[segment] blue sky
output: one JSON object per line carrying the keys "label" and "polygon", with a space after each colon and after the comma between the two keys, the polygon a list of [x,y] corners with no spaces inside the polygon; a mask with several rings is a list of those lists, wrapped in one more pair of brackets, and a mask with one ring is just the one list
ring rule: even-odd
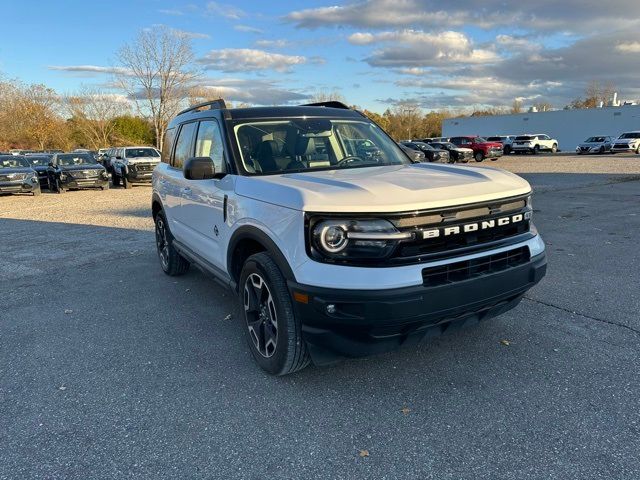
{"label": "blue sky", "polygon": [[44,83],[62,93],[70,93],[85,85],[109,85],[109,67],[117,66],[115,53],[121,45],[132,40],[139,30],[164,25],[193,35],[193,47],[203,72],[203,84],[218,87],[233,100],[259,104],[297,102],[319,91],[339,91],[350,103],[379,111],[407,100],[428,109],[510,105],[516,97],[526,104],[544,100],[561,107],[580,94],[589,81],[613,82],[624,98],[640,98],[637,80],[640,66],[640,27],[638,18],[627,18],[623,12],[633,11],[636,0],[612,0],[605,12],[596,0],[539,0],[535,3],[483,0],[380,0],[284,2],[244,1],[233,2],[140,0],[120,1],[69,1],[47,2],[4,0],[2,41],[0,45],[0,73],[9,78],[15,77],[29,83]]}

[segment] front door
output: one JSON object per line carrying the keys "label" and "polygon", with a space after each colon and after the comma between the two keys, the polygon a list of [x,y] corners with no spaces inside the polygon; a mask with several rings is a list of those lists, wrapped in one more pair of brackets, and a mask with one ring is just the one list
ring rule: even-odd
{"label": "front door", "polygon": [[[224,213],[225,205],[225,196],[233,190],[233,175],[227,175],[220,179],[194,180],[185,180],[184,186],[182,190],[181,215],[187,237],[187,243],[190,248],[201,257],[214,266],[224,271],[226,267],[226,258],[222,259],[222,250],[221,245],[228,240],[228,230],[226,226]],[[214,164],[216,173],[224,173],[226,169],[224,158],[224,150],[220,128],[216,120],[212,119],[207,119],[199,122],[195,144],[195,157],[210,157]]]}

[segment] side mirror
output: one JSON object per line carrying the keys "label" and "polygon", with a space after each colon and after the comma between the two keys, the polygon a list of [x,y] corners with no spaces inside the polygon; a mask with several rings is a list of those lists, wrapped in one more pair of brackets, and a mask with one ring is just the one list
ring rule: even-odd
{"label": "side mirror", "polygon": [[200,180],[211,179],[216,177],[215,167],[213,161],[210,157],[193,157],[186,160],[184,164],[183,171],[184,177],[189,180]]}

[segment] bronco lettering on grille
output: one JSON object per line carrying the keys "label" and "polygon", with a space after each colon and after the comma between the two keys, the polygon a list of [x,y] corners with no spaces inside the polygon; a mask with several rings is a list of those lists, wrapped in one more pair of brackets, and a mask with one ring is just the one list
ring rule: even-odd
{"label": "bronco lettering on grille", "polygon": [[444,237],[463,233],[467,233],[494,228],[497,226],[503,226],[520,222],[531,219],[532,214],[530,211],[521,213],[505,217],[478,222],[439,228],[434,228],[420,231],[423,239],[430,239],[444,236]]}

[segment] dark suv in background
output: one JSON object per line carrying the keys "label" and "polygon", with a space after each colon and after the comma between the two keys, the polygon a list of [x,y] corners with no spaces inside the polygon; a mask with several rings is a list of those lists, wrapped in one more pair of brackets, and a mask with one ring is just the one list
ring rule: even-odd
{"label": "dark suv in background", "polygon": [[30,193],[35,196],[40,194],[41,192],[37,174],[31,167],[28,161],[24,156],[18,155],[0,155],[0,194],[9,193]]}

